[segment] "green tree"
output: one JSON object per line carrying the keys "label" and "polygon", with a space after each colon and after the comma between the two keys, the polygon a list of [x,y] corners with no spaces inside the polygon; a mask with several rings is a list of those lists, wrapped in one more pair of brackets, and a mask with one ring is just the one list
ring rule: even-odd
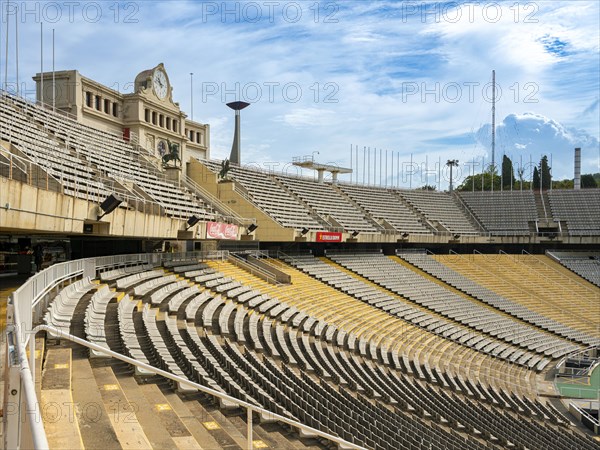
{"label": "green tree", "polygon": [[513,182],[514,177],[514,173],[513,164],[511,160],[508,156],[504,155],[502,162],[502,181],[503,189],[510,189]]}
{"label": "green tree", "polygon": [[541,188],[545,190],[549,189],[551,185],[551,169],[548,164],[548,160],[546,154],[541,158],[540,165],[540,170],[539,174],[541,179]]}
{"label": "green tree", "polygon": [[535,167],[533,173],[533,189],[539,189],[540,187],[540,177],[539,172],[537,167]]}
{"label": "green tree", "polygon": [[436,190],[436,186],[432,185],[428,185],[426,184],[416,189],[421,190],[434,191]]}
{"label": "green tree", "polygon": [[581,176],[581,188],[597,188],[598,186],[596,180],[592,174],[585,174]]}

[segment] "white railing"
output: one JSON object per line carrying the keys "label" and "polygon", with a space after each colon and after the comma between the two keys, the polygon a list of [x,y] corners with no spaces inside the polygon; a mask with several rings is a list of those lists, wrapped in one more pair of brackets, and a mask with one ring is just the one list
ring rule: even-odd
{"label": "white railing", "polygon": [[[213,252],[161,253],[122,255],[83,259],[54,265],[28,279],[21,287],[11,294],[7,307],[6,362],[4,378],[5,390],[3,422],[4,438],[3,447],[7,449],[18,449],[25,448],[44,449],[49,448],[48,440],[44,429],[40,407],[40,401],[37,397],[35,385],[35,335],[40,331],[45,331],[141,368],[179,383],[192,386],[202,392],[234,403],[247,410],[247,433],[248,449],[252,449],[252,412],[271,418],[296,428],[306,434],[320,437],[336,443],[342,448],[357,449],[364,448],[338,437],[238,399],[115,352],[47,325],[37,325],[34,329],[33,324],[41,321],[42,314],[47,308],[51,292],[61,284],[73,278],[88,277],[95,278],[98,270],[105,270],[115,266],[139,263],[149,263],[157,265],[167,261],[198,259],[215,259],[226,260],[229,254],[226,250]],[[30,357],[28,362],[26,349],[29,344]]]}

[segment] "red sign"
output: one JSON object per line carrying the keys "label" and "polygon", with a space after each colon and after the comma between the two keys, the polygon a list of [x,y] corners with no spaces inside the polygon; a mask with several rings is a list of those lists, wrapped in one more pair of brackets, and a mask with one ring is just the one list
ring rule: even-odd
{"label": "red sign", "polygon": [[220,223],[216,222],[207,222],[207,228],[206,235],[207,239],[218,239],[233,240],[237,240],[238,234],[238,226],[233,224]]}
{"label": "red sign", "polygon": [[317,232],[316,235],[316,242],[342,242],[342,233],[340,232]]}

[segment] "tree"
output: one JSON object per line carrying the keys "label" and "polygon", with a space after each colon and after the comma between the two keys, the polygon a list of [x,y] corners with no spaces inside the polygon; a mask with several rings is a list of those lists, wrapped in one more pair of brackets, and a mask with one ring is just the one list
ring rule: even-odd
{"label": "tree", "polygon": [[514,177],[513,163],[510,158],[505,155],[504,154],[502,162],[502,185],[503,189],[510,189],[512,185]]}
{"label": "tree", "polygon": [[434,191],[436,190],[436,186],[432,185],[428,185],[426,184],[416,189],[421,190]]}
{"label": "tree", "polygon": [[539,189],[540,187],[540,177],[539,172],[537,167],[535,167],[533,173],[533,189]]}
{"label": "tree", "polygon": [[585,174],[581,176],[581,188],[594,188],[598,187],[596,180],[592,174]]}
{"label": "tree", "polygon": [[546,154],[541,158],[540,165],[540,170],[539,174],[541,179],[541,189],[545,190],[549,189],[551,185],[551,169],[548,164],[548,160]]}

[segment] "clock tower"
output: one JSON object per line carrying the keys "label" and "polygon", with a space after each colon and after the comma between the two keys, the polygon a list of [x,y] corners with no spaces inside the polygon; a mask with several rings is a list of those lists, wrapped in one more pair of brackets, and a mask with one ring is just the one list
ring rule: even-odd
{"label": "clock tower", "polygon": [[53,100],[42,96],[51,90],[41,91],[41,78],[49,84],[53,76],[56,80],[56,108],[68,113],[82,123],[112,134],[122,136],[124,140],[157,158],[157,166],[170,150],[169,142],[178,145],[179,157],[183,167],[188,160],[193,157],[210,159],[209,125],[188,120],[186,114],[173,99],[173,88],[165,65],[161,63],[152,68],[142,71],[135,77],[133,92],[125,94],[83,76],[77,70],[71,70],[52,73],[46,72],[35,76],[38,99],[50,104]]}

